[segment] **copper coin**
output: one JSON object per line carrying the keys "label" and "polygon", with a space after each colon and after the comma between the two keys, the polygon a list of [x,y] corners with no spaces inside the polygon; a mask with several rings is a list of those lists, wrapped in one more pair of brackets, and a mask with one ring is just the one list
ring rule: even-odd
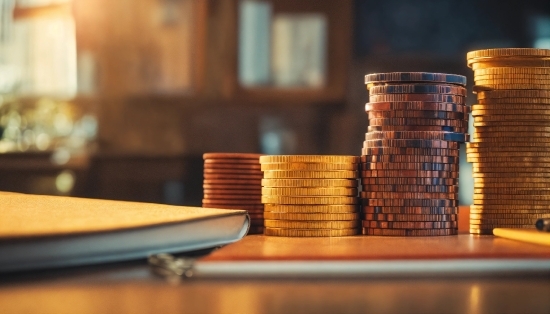
{"label": "copper coin", "polygon": [[367,132],[365,135],[365,140],[387,140],[391,139],[400,140],[400,139],[407,140],[411,139],[428,140],[436,140],[453,141],[464,142],[469,140],[469,135],[464,133],[448,132],[436,131],[432,132],[428,131],[381,131],[379,132]]}
{"label": "copper coin", "polygon": [[459,231],[455,228],[449,229],[390,229],[368,228],[363,228],[361,232],[365,235],[384,236],[438,236],[457,235]]}
{"label": "copper coin", "polygon": [[250,211],[263,210],[264,207],[263,204],[240,204],[242,205],[236,204],[207,204],[203,203],[201,207],[208,208],[213,208],[230,209],[245,210]]}
{"label": "copper coin", "polygon": [[462,86],[466,86],[466,77],[461,75],[441,73],[425,72],[390,72],[388,73],[376,73],[365,75],[365,84],[369,85],[376,84],[385,84],[389,82],[401,83],[402,82],[416,82],[448,84],[453,84]]}
{"label": "copper coin", "polygon": [[396,207],[400,206],[413,207],[423,207],[421,206],[430,207],[447,207],[458,206],[458,200],[444,199],[374,199],[361,199],[361,204],[364,206],[383,206]]}
{"label": "copper coin", "polygon": [[411,170],[366,170],[360,172],[360,176],[368,178],[371,177],[409,177],[424,178],[428,177],[447,178],[458,178],[459,174],[458,171],[433,171]]}
{"label": "copper coin", "polygon": [[458,164],[447,164],[443,163],[423,162],[419,163],[409,162],[370,162],[366,163],[361,163],[361,170],[413,170],[436,171],[458,171]]}
{"label": "copper coin", "polygon": [[364,213],[360,216],[365,220],[374,221],[458,221],[458,214],[388,214],[368,213]]}
{"label": "copper coin", "polygon": [[227,179],[229,180],[223,179],[205,179],[202,184],[226,184],[224,185],[233,184],[252,185],[256,185],[261,186],[261,179],[241,179],[243,180],[235,179]]}
{"label": "copper coin", "polygon": [[464,113],[468,113],[470,107],[462,104],[435,102],[413,102],[388,102],[368,103],[364,106],[366,111],[384,111],[403,110],[436,111],[459,112]]}
{"label": "copper coin", "polygon": [[261,191],[261,185],[256,184],[250,185],[245,185],[239,184],[237,185],[233,184],[203,184],[203,189],[213,189],[234,190],[244,190]]}
{"label": "copper coin", "polygon": [[454,95],[432,94],[416,94],[410,93],[408,94],[385,94],[369,95],[369,103],[392,102],[404,102],[413,101],[436,102],[445,102],[461,104],[465,103],[465,96]]}
{"label": "copper coin", "polygon": [[259,163],[255,164],[241,164],[221,163],[212,163],[208,164],[204,164],[204,169],[210,169],[214,170],[221,169],[233,169],[238,170],[236,169],[253,170],[260,170],[260,165]]}
{"label": "copper coin", "polygon": [[205,189],[202,191],[206,194],[230,195],[261,195],[261,189],[252,190],[250,189]]}
{"label": "copper coin", "polygon": [[463,120],[468,118],[468,115],[460,112],[436,111],[387,111],[377,111],[371,110],[367,112],[369,119],[384,118],[417,118],[440,119],[450,119]]}
{"label": "copper coin", "polygon": [[435,156],[458,157],[459,155],[459,150],[457,149],[426,148],[397,147],[396,147],[368,147],[362,149],[362,153],[367,156],[376,155],[412,155]]}
{"label": "copper coin", "polygon": [[459,158],[457,157],[436,156],[416,155],[397,155],[394,154],[390,155],[377,155],[361,156],[361,163],[379,162],[383,162],[413,163],[421,163],[428,162],[450,164],[459,163]]}
{"label": "copper coin", "polygon": [[258,203],[261,198],[261,194],[226,194],[210,193],[206,193],[205,191],[204,195],[204,199],[207,200],[214,200],[218,199],[225,200],[258,200]]}
{"label": "copper coin", "polygon": [[391,185],[437,185],[452,186],[458,184],[458,179],[446,178],[434,178],[430,177],[424,178],[415,178],[413,177],[409,178],[395,177],[386,178],[366,177],[361,178],[361,183],[364,185],[375,185],[379,184],[384,185],[390,184]]}
{"label": "copper coin", "polygon": [[372,126],[372,125],[367,128],[367,132],[386,131],[442,131],[462,133],[467,133],[468,129],[467,127],[462,127],[440,126],[433,126],[399,125]]}
{"label": "copper coin", "polygon": [[232,173],[205,173],[204,175],[204,179],[219,179],[223,180],[242,179],[261,179],[263,178],[263,174],[252,174]]}
{"label": "copper coin", "polygon": [[[204,199],[202,200],[203,206],[206,204],[215,206],[234,205],[261,205],[261,202],[256,199]],[[242,207],[239,209],[248,209],[246,208],[242,208]]]}
{"label": "copper coin", "polygon": [[386,94],[445,94],[465,96],[467,92],[465,87],[448,84],[437,84],[401,83],[399,84],[388,84],[369,86],[369,95]]}
{"label": "copper coin", "polygon": [[415,221],[362,221],[362,226],[365,228],[395,229],[442,229],[457,228],[458,224],[456,221],[439,221],[435,222]]}
{"label": "copper coin", "polygon": [[369,120],[369,125],[372,126],[444,126],[466,128],[468,127],[468,121],[464,120],[452,119],[445,119],[413,118],[374,118]]}
{"label": "copper coin", "polygon": [[379,139],[377,140],[366,140],[362,143],[364,148],[375,147],[400,147],[423,148],[432,148],[455,149],[459,149],[459,143],[442,140],[432,140],[410,139]]}
{"label": "copper coin", "polygon": [[258,165],[259,163],[259,158],[257,159],[239,159],[235,158],[233,159],[226,158],[222,159],[206,159],[204,160],[204,164],[231,164]]}
{"label": "copper coin", "polygon": [[458,199],[458,193],[446,193],[442,192],[438,193],[418,192],[376,192],[364,191],[360,193],[361,198],[366,199],[381,199],[388,198],[413,200],[414,199]]}
{"label": "copper coin", "polygon": [[210,169],[206,168],[208,169],[204,169],[204,174],[225,174],[229,175],[233,174],[238,175],[251,175],[260,176],[262,175],[262,171],[258,168],[259,169]]}
{"label": "copper coin", "polygon": [[458,186],[432,185],[378,185],[362,185],[363,191],[368,192],[404,192],[427,193],[458,193]]}
{"label": "copper coin", "polygon": [[260,156],[264,156],[261,154],[241,153],[206,153],[204,154],[203,155],[203,159],[255,159],[259,160]]}
{"label": "copper coin", "polygon": [[380,214],[421,215],[454,215],[458,214],[459,208],[455,206],[441,206],[437,207],[419,206],[361,206],[361,212],[367,214]]}

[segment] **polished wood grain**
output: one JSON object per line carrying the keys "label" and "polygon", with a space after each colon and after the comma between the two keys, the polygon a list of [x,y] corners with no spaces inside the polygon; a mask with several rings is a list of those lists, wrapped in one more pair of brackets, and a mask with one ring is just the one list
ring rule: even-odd
{"label": "polished wood grain", "polygon": [[463,234],[456,236],[428,237],[396,237],[362,236],[326,238],[302,238],[272,237],[260,235],[249,235],[239,242],[214,252],[203,260],[203,262],[231,260],[249,260],[253,261],[262,260],[368,260],[429,259],[433,260],[442,259],[473,259],[486,258],[490,259],[509,258],[550,259],[550,247],[505,239],[492,236],[480,236]]}

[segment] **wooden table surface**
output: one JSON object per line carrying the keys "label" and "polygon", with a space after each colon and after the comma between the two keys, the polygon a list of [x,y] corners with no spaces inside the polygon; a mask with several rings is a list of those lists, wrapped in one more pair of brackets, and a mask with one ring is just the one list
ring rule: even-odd
{"label": "wooden table surface", "polygon": [[[176,281],[163,279],[152,274],[144,260],[130,262],[13,274],[0,274],[0,313],[268,313],[550,313],[550,276],[548,272],[536,273],[513,273],[494,275],[447,275],[375,277],[283,277],[245,277],[193,278]],[[349,256],[351,247],[359,248],[351,256],[397,258],[402,259],[419,253],[434,257],[440,247],[445,243],[448,248],[441,252],[448,259],[483,251],[482,255],[503,256],[512,253],[526,259],[538,256],[544,260],[548,257],[549,247],[522,244],[511,240],[463,235],[458,238],[389,238],[379,239],[366,237],[322,239],[292,239],[250,236],[239,242],[225,247],[213,253],[202,262],[214,262],[239,255],[242,260],[258,255],[269,260],[277,255],[297,255],[299,259]]]}

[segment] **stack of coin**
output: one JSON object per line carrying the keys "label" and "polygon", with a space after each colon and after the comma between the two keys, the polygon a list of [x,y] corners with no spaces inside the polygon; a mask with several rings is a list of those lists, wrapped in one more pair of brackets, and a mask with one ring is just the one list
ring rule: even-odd
{"label": "stack of coin", "polygon": [[472,51],[467,54],[468,65],[474,70],[474,90],[478,95],[478,104],[473,105],[472,114],[474,121],[474,131],[471,142],[467,144],[467,158],[473,165],[474,187],[474,203],[471,207],[470,222],[470,232],[476,234],[492,234],[492,229],[498,227],[525,228],[533,228],[537,218],[550,218],[550,50],[526,48],[506,48]]}
{"label": "stack of coin", "polygon": [[278,155],[280,156],[260,156],[261,169],[265,173],[262,182],[262,201],[265,207],[264,218],[264,234],[272,236],[309,237],[347,236],[358,234],[360,225],[358,209],[357,187],[358,167],[359,158],[355,156]]}
{"label": "stack of coin", "polygon": [[204,163],[204,175],[203,188],[204,194],[203,201],[203,207],[215,208],[238,209],[243,209],[247,210],[251,219],[251,226],[249,230],[249,234],[263,233],[263,205],[261,202],[261,185],[262,173],[260,167],[259,159],[261,155],[255,154],[233,153],[207,153],[203,155]]}
{"label": "stack of coin", "polygon": [[370,121],[361,156],[361,174],[362,190],[361,194],[363,234],[387,236],[431,236],[454,235],[458,233],[458,187],[459,147],[460,143],[468,140],[467,128],[468,124],[469,110],[465,102],[466,93],[464,76],[450,74],[417,72],[366,74],[365,82],[369,91],[369,102],[365,106]]}

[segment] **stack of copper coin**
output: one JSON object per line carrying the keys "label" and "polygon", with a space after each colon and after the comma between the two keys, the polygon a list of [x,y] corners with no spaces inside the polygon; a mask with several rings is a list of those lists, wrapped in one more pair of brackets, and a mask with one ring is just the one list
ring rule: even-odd
{"label": "stack of copper coin", "polygon": [[478,95],[478,104],[473,105],[472,114],[474,121],[474,131],[471,142],[467,146],[467,158],[473,165],[474,187],[474,204],[471,208],[470,217],[470,232],[476,234],[492,234],[492,229],[498,227],[525,228],[534,228],[535,222],[538,218],[550,218],[550,50],[526,48],[506,48],[472,51],[467,54],[468,65],[474,70],[474,90]]}
{"label": "stack of copper coin", "polygon": [[358,234],[360,224],[357,203],[357,183],[359,158],[354,156],[279,155],[281,156],[260,156],[261,169],[265,173],[262,182],[262,201],[265,207],[264,220],[265,234],[272,236],[307,237],[348,236]]}
{"label": "stack of copper coin", "polygon": [[231,153],[207,153],[203,155],[204,163],[204,175],[203,188],[204,194],[203,201],[203,207],[215,208],[238,209],[243,209],[247,210],[251,219],[251,226],[248,234],[263,233],[263,205],[261,202],[261,185],[262,173],[260,169],[259,159],[261,155],[255,154]]}
{"label": "stack of copper coin", "polygon": [[468,139],[467,131],[469,111],[465,101],[466,93],[464,76],[448,74],[416,72],[366,74],[365,82],[369,91],[369,103],[365,106],[369,119],[369,125],[361,156],[361,165],[363,234],[387,236],[430,236],[453,235],[458,234],[458,191],[459,145]]}

